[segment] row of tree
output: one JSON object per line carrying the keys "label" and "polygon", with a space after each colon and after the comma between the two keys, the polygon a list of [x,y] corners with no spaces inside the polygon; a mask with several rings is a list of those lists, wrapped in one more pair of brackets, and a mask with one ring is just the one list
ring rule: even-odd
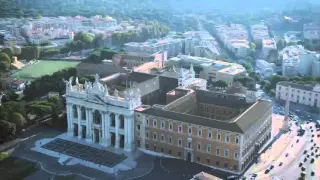
{"label": "row of tree", "polygon": [[74,37],[74,40],[66,43],[66,46],[60,49],[60,53],[66,53],[71,52],[80,51],[84,49],[98,48],[103,47],[106,41],[107,41],[106,36],[105,38],[103,34],[98,34],[94,35],[86,31],[81,31],[77,33],[76,33]]}
{"label": "row of tree", "polygon": [[[39,120],[49,114],[53,121],[57,121],[61,111],[64,107],[62,99],[58,97],[52,97],[47,100],[43,101],[35,101],[29,104],[25,104],[24,102],[11,101],[4,103],[0,107],[0,143],[4,142],[8,140],[13,139],[16,132],[21,132],[22,129],[27,127],[32,124],[37,123],[35,120]],[[35,118],[29,118],[33,116],[31,115],[35,115]]]}
{"label": "row of tree", "polygon": [[290,77],[290,78],[278,75],[274,75],[272,76],[271,76],[266,80],[260,82],[260,83],[265,90],[267,92],[272,95],[275,95],[275,91],[276,85],[278,82],[285,81],[289,81],[294,83],[303,84],[319,84],[320,82],[320,78],[315,78],[311,76],[305,76],[299,77],[301,76]]}
{"label": "row of tree", "polygon": [[27,85],[23,93],[24,95],[24,99],[28,101],[30,101],[42,96],[47,95],[47,93],[51,91],[58,92],[62,94],[65,92],[65,84],[62,79],[67,79],[72,76],[76,76],[76,68],[68,68],[70,69],[65,69],[54,73],[51,75],[46,75],[34,81],[29,85]]}
{"label": "row of tree", "polygon": [[37,18],[41,17],[41,14],[39,12],[39,11],[32,9],[26,9],[18,5],[16,0],[0,0],[0,5],[1,3],[0,10],[0,18],[9,18],[14,17],[18,18],[27,17],[32,17]]}
{"label": "row of tree", "polygon": [[98,49],[94,50],[91,54],[85,61],[88,62],[97,63],[101,63],[102,60],[107,59],[112,59],[113,56],[119,52],[105,48],[103,49]]}

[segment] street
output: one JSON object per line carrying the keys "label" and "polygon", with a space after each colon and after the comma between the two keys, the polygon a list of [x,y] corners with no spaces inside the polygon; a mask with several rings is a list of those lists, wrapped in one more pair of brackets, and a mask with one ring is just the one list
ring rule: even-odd
{"label": "street", "polygon": [[[250,169],[246,172],[245,177],[249,177],[256,176],[256,179],[271,179],[275,177],[279,179],[299,179],[301,173],[305,173],[306,179],[319,179],[320,177],[316,174],[312,176],[314,174],[317,163],[320,162],[319,154],[320,142],[318,135],[320,133],[316,130],[315,123],[307,123],[302,125],[303,129],[305,129],[305,132],[303,136],[298,136],[297,131],[301,127],[295,125],[294,121],[291,121],[291,131],[284,134],[263,154],[261,155],[258,163],[253,165]],[[298,166],[301,163],[305,170]],[[315,163],[311,163],[312,160]]]}

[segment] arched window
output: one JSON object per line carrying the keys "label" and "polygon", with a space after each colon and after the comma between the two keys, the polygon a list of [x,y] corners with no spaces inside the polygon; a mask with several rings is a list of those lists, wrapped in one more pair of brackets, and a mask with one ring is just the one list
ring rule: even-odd
{"label": "arched window", "polygon": [[76,105],[73,105],[72,108],[73,116],[74,118],[78,118],[78,114]]}
{"label": "arched window", "polygon": [[115,115],[116,114],[112,113],[110,115],[110,126],[115,127]]}
{"label": "arched window", "polygon": [[81,107],[81,118],[82,120],[86,120],[86,112],[84,107]]}
{"label": "arched window", "polygon": [[93,119],[95,124],[101,124],[101,115],[99,111],[97,110],[95,110],[93,115]]}

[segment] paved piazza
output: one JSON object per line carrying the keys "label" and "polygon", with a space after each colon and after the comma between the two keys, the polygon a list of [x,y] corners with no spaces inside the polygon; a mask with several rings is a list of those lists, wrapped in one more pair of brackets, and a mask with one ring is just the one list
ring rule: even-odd
{"label": "paved piazza", "polygon": [[[305,129],[305,134],[302,136],[298,136],[297,133],[298,128],[292,120],[291,123],[291,132],[284,133],[278,138],[266,152],[261,155],[259,161],[250,168],[245,175],[245,177],[251,177],[253,173],[257,175],[256,179],[266,179],[264,180],[273,179],[298,179],[303,176],[305,177],[304,179],[312,180],[316,180],[320,179],[320,131],[316,131],[315,123],[311,123],[303,124],[301,128]],[[281,122],[281,118],[276,118]]]}
{"label": "paved piazza", "polygon": [[127,156],[117,154],[107,151],[102,150],[92,147],[69,141],[58,138],[42,146],[42,148],[53,151],[73,157],[83,160],[106,166],[111,168],[123,161],[126,157]]}

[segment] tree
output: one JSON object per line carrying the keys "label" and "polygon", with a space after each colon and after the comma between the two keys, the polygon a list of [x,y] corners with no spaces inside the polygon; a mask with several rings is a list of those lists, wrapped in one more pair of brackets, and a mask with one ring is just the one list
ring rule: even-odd
{"label": "tree", "polygon": [[25,107],[23,103],[22,102],[18,102],[10,101],[5,103],[1,106],[0,107],[0,117],[2,120],[11,121],[13,118],[13,114],[15,113],[19,113],[24,116],[26,115]]}
{"label": "tree", "polygon": [[255,52],[256,50],[256,44],[252,42],[251,43],[250,41],[249,46],[251,52]]}
{"label": "tree", "polygon": [[102,33],[99,33],[99,34],[95,36],[93,41],[94,47],[99,48],[103,46],[104,36]]}
{"label": "tree", "polygon": [[10,47],[6,47],[8,48],[4,48],[1,52],[6,53],[10,59],[12,58],[14,54],[14,50]]}
{"label": "tree", "polygon": [[33,104],[29,107],[31,112],[31,113],[36,115],[38,117],[42,117],[51,113],[52,111],[52,106],[41,103],[37,103],[39,102]]}
{"label": "tree", "polygon": [[279,39],[277,43],[277,48],[278,50],[282,50],[286,45],[286,43],[284,39]]}
{"label": "tree", "polygon": [[12,54],[16,55],[20,55],[21,53],[21,48],[19,47],[13,47],[13,51],[14,53]]}
{"label": "tree", "polygon": [[74,37],[74,41],[79,41],[83,43],[87,48],[88,45],[88,47],[92,45],[94,38],[91,34],[86,31],[82,31],[77,33],[76,33]]}
{"label": "tree", "polygon": [[72,76],[76,76],[76,68],[69,68],[54,73],[51,75],[47,75],[40,77],[42,78],[37,79],[30,84],[26,86],[26,87],[23,93],[24,93],[24,99],[28,101],[30,101],[34,99],[35,98],[40,97],[46,95],[49,91],[53,91],[58,92],[62,94],[65,93],[65,83],[61,80],[64,79],[68,79]]}
{"label": "tree", "polygon": [[9,121],[0,120],[0,141],[5,141],[11,138],[15,135],[16,129],[16,128],[15,124],[8,122]]}
{"label": "tree", "polygon": [[309,76],[304,76],[300,79],[304,82],[312,82],[314,80],[312,76],[308,75]]}
{"label": "tree", "polygon": [[293,76],[295,77],[292,77],[288,80],[293,81],[302,81],[302,78],[298,76]]}
{"label": "tree", "polygon": [[19,96],[19,95],[14,92],[15,91],[10,90],[6,93],[5,94],[4,96],[3,94],[1,101],[3,104],[10,101],[16,101]]}
{"label": "tree", "polygon": [[11,59],[10,58],[7,54],[2,52],[1,54],[0,52],[0,68],[1,68],[0,70],[5,71],[7,71],[9,68],[11,63]]}
{"label": "tree", "polygon": [[252,71],[252,67],[250,63],[246,62],[245,63],[241,63],[241,64],[248,72]]}
{"label": "tree", "polygon": [[277,83],[282,81],[286,81],[288,79],[286,77],[278,75],[273,75],[269,77],[269,80],[271,84],[271,86],[275,88]]}
{"label": "tree", "polygon": [[224,89],[228,87],[228,86],[227,82],[226,82],[222,80],[219,80],[214,83],[215,87],[217,87],[221,89]]}
{"label": "tree", "polygon": [[48,40],[43,41],[40,45],[43,46],[47,46],[51,44],[52,43]]}
{"label": "tree", "polygon": [[246,62],[251,63],[252,63],[253,59],[251,56],[246,56],[245,58]]}
{"label": "tree", "polygon": [[287,45],[285,46],[290,46],[297,45],[297,43],[295,42],[289,42],[285,44]]}
{"label": "tree", "polygon": [[249,76],[255,80],[258,81],[260,81],[260,78],[255,71],[251,71],[250,73],[249,71]]}
{"label": "tree", "polygon": [[15,124],[17,129],[21,129],[26,123],[26,121],[24,117],[19,113],[15,113],[12,115],[12,119],[11,122]]}
{"label": "tree", "polygon": [[21,53],[21,57],[27,60],[34,60],[39,58],[40,52],[40,47],[38,46],[26,46],[22,48]]}
{"label": "tree", "polygon": [[55,96],[54,96],[48,99],[49,104],[50,103],[52,103],[56,106],[54,107],[59,110],[63,108],[63,104],[61,99],[59,97]]}
{"label": "tree", "polygon": [[270,62],[277,62],[278,58],[278,51],[275,49],[271,49],[273,50],[270,50],[267,56],[267,61]]}
{"label": "tree", "polygon": [[40,56],[43,57],[50,57],[56,55],[60,53],[60,49],[56,48],[50,48],[46,49],[40,53]]}
{"label": "tree", "polygon": [[254,80],[251,79],[251,78],[245,75],[240,75],[242,76],[237,76],[234,78],[234,82],[238,82],[242,84],[244,86],[245,86]]}
{"label": "tree", "polygon": [[43,16],[39,13],[37,13],[35,17],[37,19],[41,19],[42,17]]}
{"label": "tree", "polygon": [[276,89],[271,89],[269,92],[270,95],[274,97],[276,93],[275,90]]}

